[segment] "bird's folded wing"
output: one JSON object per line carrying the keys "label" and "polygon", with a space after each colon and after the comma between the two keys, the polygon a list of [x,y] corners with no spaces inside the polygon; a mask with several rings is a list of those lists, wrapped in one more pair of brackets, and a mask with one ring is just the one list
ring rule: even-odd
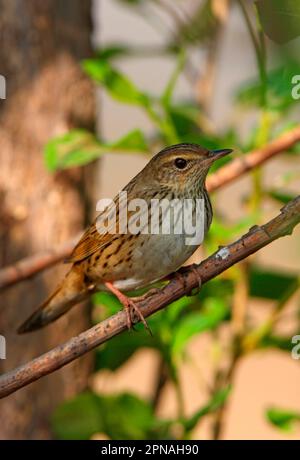
{"label": "bird's folded wing", "polygon": [[[118,227],[119,215],[118,208],[114,208],[112,204],[101,213],[90,227],[86,231],[71,253],[70,257],[65,260],[66,263],[73,263],[82,261],[109,244],[116,238],[116,228]],[[115,218],[111,219],[111,212],[115,212]]]}
{"label": "bird's folded wing", "polygon": [[[120,207],[127,206],[127,196],[125,201],[120,204],[118,196],[116,196],[112,203],[101,213],[98,216],[95,221],[86,231],[75,247],[70,257],[65,260],[66,263],[72,263],[79,262],[87,258],[96,252],[109,245],[113,241],[120,236],[118,232],[120,221]],[[125,187],[124,191],[128,192],[128,200],[131,200],[132,194],[133,182],[131,182]],[[128,221],[135,213],[135,211],[129,211],[126,207],[127,219]]]}
{"label": "bird's folded wing", "polygon": [[111,242],[115,237],[115,235],[109,233],[101,234],[99,233],[95,224],[94,224],[90,227],[89,227],[75,247],[72,252],[70,256],[64,261],[67,263],[73,263],[81,261],[87,258]]}

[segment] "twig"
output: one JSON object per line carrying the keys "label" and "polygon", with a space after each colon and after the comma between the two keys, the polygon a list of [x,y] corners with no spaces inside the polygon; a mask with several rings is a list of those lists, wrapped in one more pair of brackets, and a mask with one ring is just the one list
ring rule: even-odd
{"label": "twig", "polygon": [[3,289],[13,285],[26,279],[28,279],[40,272],[56,264],[69,256],[76,243],[79,239],[81,235],[77,235],[79,236],[67,242],[55,249],[39,253],[35,255],[24,258],[15,264],[6,267],[0,270],[0,291]]}
{"label": "twig", "polygon": [[168,380],[168,370],[165,361],[162,357],[160,357],[156,373],[156,377],[153,395],[151,403],[154,410],[156,410],[158,405],[160,401],[161,394]]}
{"label": "twig", "polygon": [[[0,377],[0,399],[40,378],[55,371],[127,329],[126,315],[124,311],[121,311],[77,336],[26,364]],[[196,267],[203,284],[207,282],[238,262],[267,245],[276,239],[292,233],[293,229],[300,221],[300,195],[287,204],[277,216],[264,225],[252,227],[249,232],[233,243],[219,250]],[[195,274],[195,269],[185,271],[183,275],[185,279],[184,283],[175,277],[167,286],[147,296],[135,300],[146,318],[165,307],[170,303],[178,299],[198,286],[198,278]]]}
{"label": "twig", "polygon": [[208,192],[214,191],[240,177],[251,170],[261,165],[274,156],[289,149],[298,142],[300,142],[300,126],[297,127],[283,134],[263,147],[253,150],[253,151],[234,160],[219,170],[208,178],[207,183]]}
{"label": "twig", "polygon": [[[295,144],[300,141],[300,126],[283,134],[275,140],[263,147],[255,150],[236,159],[231,162],[212,175],[207,178],[207,188],[209,192],[215,191],[245,174],[247,172],[264,163],[272,157],[290,148]],[[78,238],[68,242],[52,251],[47,251],[31,256],[25,258],[14,264],[0,270],[0,291],[19,282],[27,279],[63,260],[70,254]]]}

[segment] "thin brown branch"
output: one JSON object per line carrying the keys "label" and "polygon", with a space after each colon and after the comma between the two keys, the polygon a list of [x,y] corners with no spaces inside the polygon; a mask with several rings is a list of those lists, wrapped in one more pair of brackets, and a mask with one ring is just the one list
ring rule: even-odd
{"label": "thin brown branch", "polygon": [[[300,126],[285,133],[265,146],[248,153],[234,160],[209,177],[207,181],[207,188],[210,193],[233,181],[256,167],[260,166],[274,156],[290,148],[295,144],[300,141]],[[14,264],[0,270],[0,291],[17,283],[27,279],[65,259],[71,252],[78,238],[67,242],[55,250],[47,251],[25,258]]]}
{"label": "thin brown branch", "polygon": [[299,126],[283,134],[266,145],[236,159],[232,161],[228,164],[209,177],[207,181],[207,188],[210,193],[240,177],[250,171],[266,162],[272,157],[289,149],[298,142],[300,142],[300,126]]}
{"label": "thin brown branch", "polygon": [[50,250],[36,254],[36,255],[27,257],[12,265],[6,267],[0,270],[0,291],[17,283],[30,278],[40,272],[60,262],[69,256],[76,243],[79,239],[81,235],[78,235],[78,237],[68,241],[54,250]]}
{"label": "thin brown branch", "polygon": [[[0,377],[0,398],[4,397],[40,378],[55,371],[127,329],[126,315],[123,310],[77,336],[26,364]],[[277,216],[264,225],[251,228],[248,233],[235,242],[219,250],[197,266],[198,275],[202,278],[202,284],[207,282],[227,269],[278,238],[291,234],[294,228],[300,221],[300,195],[287,204]],[[165,287],[137,300],[137,304],[145,317],[149,316],[162,309],[172,302],[187,294],[194,288],[198,286],[198,278],[195,274],[195,270],[186,270],[183,275],[185,279],[184,283],[176,277]]]}

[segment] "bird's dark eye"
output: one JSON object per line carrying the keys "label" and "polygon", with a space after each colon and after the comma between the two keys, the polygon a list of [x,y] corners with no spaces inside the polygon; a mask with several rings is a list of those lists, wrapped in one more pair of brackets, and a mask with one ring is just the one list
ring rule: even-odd
{"label": "bird's dark eye", "polygon": [[181,158],[176,158],[175,161],[175,166],[179,169],[184,169],[187,165],[187,161],[185,159]]}

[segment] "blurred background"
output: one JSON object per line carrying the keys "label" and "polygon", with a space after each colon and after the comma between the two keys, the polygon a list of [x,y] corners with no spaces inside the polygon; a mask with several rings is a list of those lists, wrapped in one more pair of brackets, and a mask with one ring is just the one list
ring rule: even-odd
{"label": "blurred background", "polygon": [[[260,147],[299,125],[300,104],[294,77],[300,74],[299,52],[300,10],[297,0],[288,2],[223,0],[56,0],[0,1],[0,33],[1,37],[0,72],[6,79],[6,100],[0,100],[0,257],[2,268],[23,258],[57,246],[75,236],[94,218],[97,200],[114,196],[162,147],[179,142],[195,142],[211,148],[235,148],[235,158]],[[205,285],[198,295],[181,299],[148,320],[155,337],[149,337],[143,328],[122,334],[98,349],[0,402],[1,439],[300,439],[300,361],[292,358],[292,337],[300,333],[300,232],[297,228],[293,235],[275,242]],[[300,177],[300,147],[299,143],[213,195],[214,222],[205,244],[192,259],[196,262],[245,233],[252,225],[262,223],[273,217],[283,205],[299,193]],[[35,277],[0,292],[0,333],[6,338],[7,358],[0,361],[1,374],[60,344],[121,308],[110,294],[97,293],[90,304],[77,306],[69,314],[44,330],[22,337],[16,335],[15,329],[49,293],[67,268],[58,264]]]}

